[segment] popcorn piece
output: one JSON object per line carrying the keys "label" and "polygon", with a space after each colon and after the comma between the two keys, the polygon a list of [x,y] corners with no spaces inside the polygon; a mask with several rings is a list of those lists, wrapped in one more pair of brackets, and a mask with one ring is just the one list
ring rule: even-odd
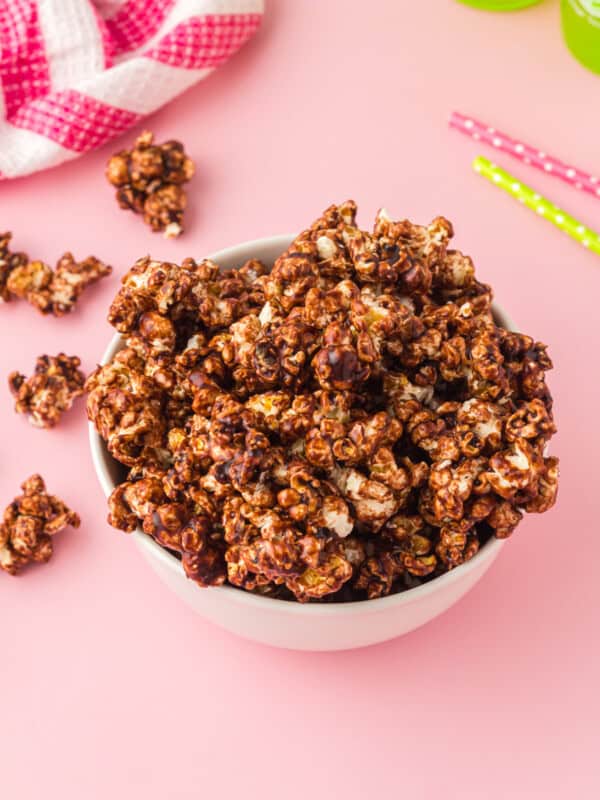
{"label": "popcorn piece", "polygon": [[498,503],[487,519],[488,524],[491,525],[497,538],[507,538],[513,531],[521,520],[523,515],[518,509],[513,506],[510,502],[503,500]]}
{"label": "popcorn piece", "polygon": [[502,407],[475,398],[471,398],[463,403],[458,410],[456,416],[456,428],[459,438],[461,452],[467,456],[475,456],[480,454],[484,449],[495,450],[499,447],[502,440],[503,424],[506,414]]}
{"label": "popcorn piece", "polygon": [[156,464],[162,460],[164,452],[166,422],[163,415],[164,392],[156,382],[144,374],[144,363],[130,348],[119,352],[111,363],[96,370],[87,379],[84,390],[88,393],[87,410],[89,419],[93,421],[98,432],[107,443],[109,451],[116,459],[129,466],[141,465],[149,461]]}
{"label": "popcorn piece", "polygon": [[375,530],[379,530],[383,525],[399,508],[399,502],[391,489],[383,483],[368,479],[355,469],[338,469],[333,472],[334,481],[344,496],[351,500],[358,520],[367,524]]}
{"label": "popcorn piece", "polygon": [[525,511],[532,513],[543,513],[550,509],[556,501],[558,490],[558,482],[559,474],[558,459],[555,457],[543,458],[543,465],[539,471],[537,478],[536,490],[526,501],[524,505]]}
{"label": "popcorn piece", "polygon": [[28,301],[42,313],[62,316],[72,311],[78,299],[86,288],[112,272],[112,267],[106,265],[92,256],[81,262],[76,262],[71,253],[65,253],[58,262],[55,271],[41,261],[30,262],[13,269],[8,277],[7,286],[9,292]]}
{"label": "popcorn piece", "polygon": [[75,399],[84,393],[85,375],[79,370],[80,360],[77,356],[70,357],[60,352],[56,357],[46,355],[40,356],[37,360],[34,374],[29,378],[17,372],[11,373],[8,380],[10,390],[16,399],[15,408],[16,413],[27,414],[32,425],[43,428],[51,428],[57,424],[63,412],[70,409]]}
{"label": "popcorn piece", "polygon": [[429,485],[434,492],[433,507],[435,518],[445,523],[462,520],[464,516],[464,503],[470,496],[476,474],[476,466],[469,460],[465,460],[456,467],[449,461],[436,461],[431,468],[429,474]]}
{"label": "popcorn piece", "polygon": [[478,552],[479,546],[479,542],[477,537],[469,533],[468,522],[463,524],[444,526],[440,531],[439,538],[439,542],[436,547],[436,554],[446,570],[453,569],[453,568],[469,560]]}
{"label": "popcorn piece", "polygon": [[536,453],[526,439],[518,439],[512,443],[510,447],[495,454],[490,460],[491,472],[486,476],[489,483],[497,494],[504,499],[512,499],[516,493],[529,487],[535,479],[541,455]]}
{"label": "popcorn piece", "polygon": [[[221,272],[214,262],[186,260],[180,265],[141,259],[125,276],[108,318],[126,340],[126,348],[88,379],[88,414],[113,454],[129,471],[109,500],[109,523],[124,531],[141,530],[180,557],[185,573],[201,586],[228,584],[266,596],[309,602],[373,599],[417,586],[472,559],[491,532],[501,538],[510,535],[526,511],[546,511],[556,500],[558,460],[544,455],[544,447],[555,430],[545,372],[552,366],[543,344],[497,327],[491,309],[491,289],[477,280],[471,258],[449,248],[452,226],[442,217],[423,227],[379,213],[372,233],[360,230],[355,223],[356,205],[350,202],[328,208],[277,260],[271,272],[254,259],[236,270]],[[160,157],[149,146],[140,157],[139,174],[160,170]],[[114,164],[129,178],[128,159]]]}
{"label": "popcorn piece", "polygon": [[157,476],[149,476],[136,481],[122,483],[114,489],[109,498],[109,515],[108,520],[111,525],[126,532],[132,532],[137,526],[139,521],[153,514],[155,510],[167,500],[162,482]]}
{"label": "popcorn piece", "polygon": [[80,517],[55,496],[47,494],[44,480],[38,475],[33,475],[22,484],[23,494],[18,496],[5,510],[0,527],[0,568],[12,575],[16,575],[22,568],[33,562],[45,563],[51,558],[53,550],[52,536],[67,526],[78,528],[80,524]]}
{"label": "popcorn piece", "polygon": [[171,140],[159,145],[154,144],[154,135],[147,131],[139,136],[131,150],[125,150],[113,156],[107,164],[106,176],[110,183],[117,188],[116,197],[120,207],[143,215],[144,221],[155,231],[163,231],[166,238],[178,237],[183,229],[183,216],[188,201],[182,185],[190,180],[195,170],[194,163],[185,153],[181,142]]}
{"label": "popcorn piece", "polygon": [[330,531],[340,538],[345,538],[354,530],[354,523],[347,505],[342,499],[334,496],[328,496],[323,499],[321,507],[318,512],[318,516],[311,522],[320,528],[324,528]]}
{"label": "popcorn piece", "polygon": [[537,397],[525,403],[506,420],[506,437],[508,441],[515,441],[520,438],[546,440],[550,438],[556,429],[550,413],[543,402]]}
{"label": "popcorn piece", "polygon": [[0,301],[8,302],[12,297],[7,285],[8,279],[12,271],[18,268],[21,268],[28,263],[28,256],[22,252],[12,253],[9,248],[10,242],[12,236],[11,232],[0,234]]}
{"label": "popcorn piece", "polygon": [[[138,333],[144,341],[152,338],[151,332],[144,329],[143,315],[151,311],[169,319],[178,329],[181,342],[185,336],[186,343],[192,334],[201,332],[194,327],[213,328],[223,328],[230,325],[245,314],[255,310],[263,303],[262,292],[256,290],[253,283],[266,268],[258,261],[249,262],[239,270],[220,272],[217,265],[207,260],[199,263],[187,258],[180,266],[166,262],[159,262],[146,257],[139,260],[123,278],[121,287],[110,308],[108,318],[110,323],[121,333]],[[159,323],[158,316],[152,318],[154,325]],[[170,332],[167,339],[174,345]]]}
{"label": "popcorn piece", "polygon": [[[358,575],[354,583],[354,587],[358,592],[366,594],[367,600],[375,599],[389,594],[400,579],[404,579],[408,584],[405,588],[418,584],[419,580],[411,581],[412,576],[426,577],[434,571],[436,563],[435,555],[424,555],[416,559],[396,548],[387,548],[385,544],[377,547],[375,553],[364,560],[359,570]],[[410,572],[407,567],[412,567]]]}
{"label": "popcorn piece", "polygon": [[[27,300],[37,307],[42,291],[47,296],[53,275],[52,269],[47,265],[40,261],[33,261],[24,263],[12,270],[8,276],[6,285],[8,292],[20,298]],[[44,307],[48,301],[44,300]]]}
{"label": "popcorn piece", "polygon": [[331,553],[321,559],[318,565],[307,569],[297,578],[288,581],[287,585],[298,600],[302,602],[311,599],[320,599],[325,596],[337,592],[352,577],[353,571],[352,566],[348,560],[338,553]]}

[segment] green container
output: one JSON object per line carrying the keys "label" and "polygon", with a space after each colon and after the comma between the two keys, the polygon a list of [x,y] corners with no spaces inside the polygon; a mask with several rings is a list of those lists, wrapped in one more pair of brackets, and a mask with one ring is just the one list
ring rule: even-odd
{"label": "green container", "polygon": [[479,9],[497,11],[508,11],[515,10],[531,6],[541,1],[539,0],[458,0],[462,3]]}
{"label": "green container", "polygon": [[585,66],[596,73],[600,73],[600,0],[561,0],[562,24],[563,34],[568,47],[574,56]]}

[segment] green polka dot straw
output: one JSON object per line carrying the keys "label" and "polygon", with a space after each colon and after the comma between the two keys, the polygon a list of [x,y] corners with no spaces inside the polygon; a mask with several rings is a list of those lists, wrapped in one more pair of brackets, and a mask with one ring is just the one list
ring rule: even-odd
{"label": "green polka dot straw", "polygon": [[600,255],[600,235],[583,224],[504,170],[483,157],[477,157],[473,163],[474,170],[517,199],[522,203],[546,219],[588,249]]}

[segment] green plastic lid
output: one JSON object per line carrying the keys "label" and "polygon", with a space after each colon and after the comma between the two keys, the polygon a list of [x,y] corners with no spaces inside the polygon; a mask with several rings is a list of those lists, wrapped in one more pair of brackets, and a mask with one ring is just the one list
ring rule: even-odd
{"label": "green plastic lid", "polygon": [[600,73],[600,0],[561,0],[562,22],[563,34],[568,47],[574,56],[584,65],[596,73]]}
{"label": "green plastic lid", "polygon": [[479,9],[497,11],[508,11],[515,10],[531,6],[541,1],[539,0],[458,0],[462,3]]}

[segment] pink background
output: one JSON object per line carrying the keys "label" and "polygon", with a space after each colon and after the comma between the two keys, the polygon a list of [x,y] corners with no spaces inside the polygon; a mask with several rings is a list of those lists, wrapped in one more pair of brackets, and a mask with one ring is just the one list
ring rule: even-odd
{"label": "pink background", "polygon": [[[8,390],[1,389],[0,499],[10,502],[23,478],[39,470],[53,489],[81,512],[83,526],[60,536],[54,561],[17,579],[0,573],[0,794],[8,800],[233,797],[332,797],[592,798],[600,791],[598,752],[600,646],[598,638],[600,540],[598,536],[598,311],[600,260],[471,173],[470,162],[480,148],[446,127],[447,114],[456,107],[591,170],[598,169],[599,79],[573,61],[560,40],[558,3],[551,0],[524,12],[502,15],[480,13],[450,1],[306,2],[271,0],[263,30],[229,65],[150,119],[157,136],[182,138],[198,162],[186,235],[174,243],[153,235],[132,215],[118,211],[101,172],[113,145],[56,170],[0,186],[0,227],[14,230],[16,246],[51,261],[68,248],[81,257],[93,253],[115,265],[115,275],[90,292],[71,319],[43,319],[23,302],[1,308],[0,375],[17,368],[28,373],[39,353],[76,352],[91,370],[112,333],[104,316],[121,274],[144,253],[168,259],[198,256],[243,240],[300,228],[330,203],[354,196],[367,226],[379,205],[422,222],[442,212],[455,222],[456,244],[474,257],[480,274],[525,331],[548,343],[556,368],[551,377],[560,431],[552,446],[562,461],[561,493],[557,507],[545,516],[527,518],[484,580],[446,615],[402,639],[361,651],[319,655],[277,651],[232,637],[194,615],[152,575],[130,539],[106,526],[105,503],[90,461],[82,402],[55,432],[37,431],[12,413]],[[504,157],[503,164],[593,226],[600,226],[600,203]]]}

